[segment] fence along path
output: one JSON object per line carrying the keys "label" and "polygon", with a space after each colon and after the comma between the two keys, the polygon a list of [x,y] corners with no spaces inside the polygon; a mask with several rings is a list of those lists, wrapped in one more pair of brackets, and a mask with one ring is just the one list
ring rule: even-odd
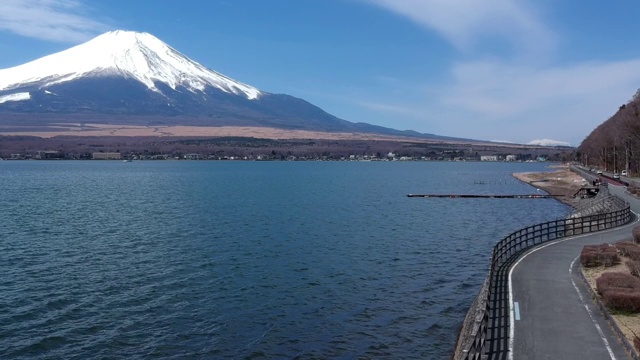
{"label": "fence along path", "polygon": [[518,257],[529,249],[547,242],[571,236],[600,231],[624,225],[633,220],[632,212],[628,203],[613,195],[609,194],[607,187],[603,186],[591,207],[585,208],[571,217],[530,226],[512,233],[504,238],[494,246],[488,278],[486,301],[482,316],[476,325],[467,346],[457,359],[503,359],[507,359],[509,348],[509,318],[508,275],[509,269]]}

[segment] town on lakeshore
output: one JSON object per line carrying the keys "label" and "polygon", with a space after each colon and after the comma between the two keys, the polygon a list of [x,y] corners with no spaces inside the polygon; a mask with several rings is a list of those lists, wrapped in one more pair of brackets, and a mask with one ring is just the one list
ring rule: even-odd
{"label": "town on lakeshore", "polygon": [[453,157],[448,154],[440,154],[436,156],[401,156],[392,152],[385,154],[371,154],[327,155],[309,157],[305,156],[284,155],[275,153],[254,155],[234,156],[194,153],[181,154],[177,153],[167,154],[129,153],[125,154],[118,152],[68,153],[53,151],[38,151],[33,154],[29,153],[25,154],[15,153],[6,158],[0,157],[0,160],[123,160],[127,161],[136,160],[225,160],[248,161],[471,161],[494,162],[544,162],[550,160],[548,156],[542,155],[534,157],[530,154],[522,155],[492,155],[470,156],[459,156]]}
{"label": "town on lakeshore", "polygon": [[[104,137],[94,136],[57,136],[49,137],[27,136],[0,136],[0,159],[12,160],[224,160],[271,161],[500,161],[513,162],[542,161],[565,162],[575,160],[575,148],[566,146],[547,146],[471,141],[467,142],[446,140],[435,141],[431,140],[399,138],[375,139],[334,139],[318,138],[296,139],[275,139],[235,136],[209,137],[205,138],[169,136],[165,137],[121,136]],[[331,136],[324,133],[317,136]]]}

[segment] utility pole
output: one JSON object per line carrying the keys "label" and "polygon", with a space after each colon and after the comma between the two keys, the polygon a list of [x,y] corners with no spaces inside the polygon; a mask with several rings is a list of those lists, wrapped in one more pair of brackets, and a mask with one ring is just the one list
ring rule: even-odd
{"label": "utility pole", "polygon": [[625,171],[626,171],[628,175],[629,169],[629,141],[628,139],[625,143]]}
{"label": "utility pole", "polygon": [[614,154],[613,163],[613,171],[614,173],[617,172],[617,155],[616,146],[614,143],[614,151],[613,156]]}

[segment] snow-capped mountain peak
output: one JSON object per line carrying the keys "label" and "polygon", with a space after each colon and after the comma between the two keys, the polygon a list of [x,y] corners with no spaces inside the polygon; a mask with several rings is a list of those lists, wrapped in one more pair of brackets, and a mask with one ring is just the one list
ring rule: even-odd
{"label": "snow-capped mountain peak", "polygon": [[250,100],[258,98],[262,93],[257,89],[209,69],[185,56],[150,34],[119,30],[105,33],[87,42],[65,50],[16,67],[0,70],[0,91],[12,89],[27,85],[36,85],[41,88],[74,80],[83,77],[94,77],[114,75],[136,79],[153,91],[160,92],[156,85],[157,81],[163,83],[175,90],[178,87],[183,87],[193,92],[202,91],[209,85],[225,92],[243,96]]}
{"label": "snow-capped mountain peak", "polygon": [[572,145],[566,142],[548,139],[536,139],[538,140],[533,140],[527,143],[527,145],[546,146],[566,146],[568,147]]}

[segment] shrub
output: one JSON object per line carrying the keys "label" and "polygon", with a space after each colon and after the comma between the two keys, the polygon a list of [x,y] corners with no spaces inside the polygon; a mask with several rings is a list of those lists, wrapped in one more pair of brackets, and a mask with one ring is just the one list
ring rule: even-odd
{"label": "shrub", "polygon": [[604,244],[594,245],[587,245],[583,247],[592,251],[597,251],[601,252],[610,251],[611,249],[611,245],[607,243],[602,243]]}
{"label": "shrub", "polygon": [[603,294],[612,289],[620,290],[621,289],[636,289],[640,292],[640,279],[635,277],[630,274],[621,272],[609,272],[601,275],[596,281],[596,286],[598,293]]}
{"label": "shrub", "polygon": [[584,246],[580,256],[580,261],[583,267],[595,267],[602,266],[609,267],[617,264],[619,260],[616,247],[611,246],[608,244],[603,244],[599,245],[590,245]]}
{"label": "shrub", "polygon": [[626,262],[626,266],[629,268],[631,275],[638,277],[640,277],[640,261],[635,260],[631,260]]}
{"label": "shrub", "polygon": [[640,312],[640,279],[629,274],[620,272],[603,273],[596,281],[596,286],[597,290],[602,296],[604,302],[609,308],[613,310],[635,312]]}
{"label": "shrub", "polygon": [[623,290],[631,290],[629,289],[623,289],[619,290],[609,290],[603,297],[604,302],[610,309],[620,311],[636,312],[640,312],[640,289],[633,291],[620,291]]}
{"label": "shrub", "polygon": [[640,243],[640,225],[638,225],[634,227],[632,231],[633,238],[635,243]]}
{"label": "shrub", "polygon": [[615,244],[615,246],[621,256],[629,257],[631,259],[636,261],[640,261],[640,246],[631,242],[622,242]]}

